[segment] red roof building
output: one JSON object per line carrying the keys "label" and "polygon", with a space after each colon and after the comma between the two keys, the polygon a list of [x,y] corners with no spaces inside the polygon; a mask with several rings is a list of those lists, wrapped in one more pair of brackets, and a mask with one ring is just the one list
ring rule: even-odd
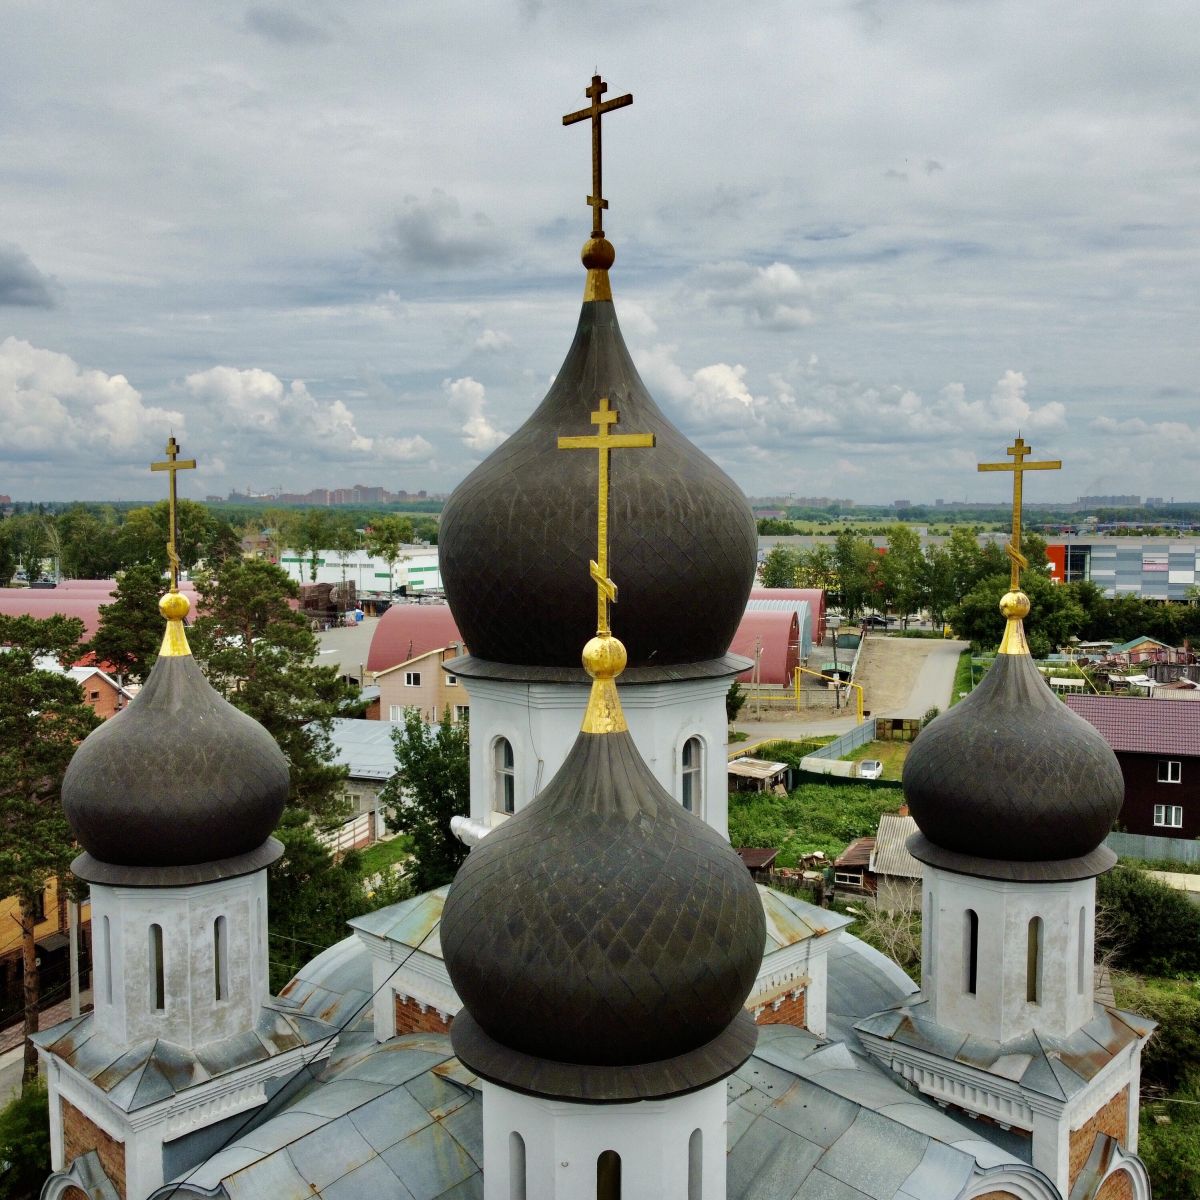
{"label": "red roof building", "polygon": [[826,610],[824,589],[783,588],[762,588],[756,587],[751,590],[750,600],[773,600],[784,599],[808,602],[812,620],[812,635],[814,643],[818,645],[823,643],[826,632]]}
{"label": "red roof building", "polygon": [[1200,836],[1200,704],[1170,703],[1139,697],[1068,695],[1065,703],[1100,732],[1117,756],[1125,782],[1125,797],[1118,823],[1121,829],[1131,833],[1192,839]]}
{"label": "red roof building", "polygon": [[[769,685],[791,685],[799,662],[799,627],[795,611],[762,610],[745,612],[729,649],[731,653],[753,660],[761,647],[758,682]],[[752,669],[738,675],[739,682],[750,682],[753,678]]]}
{"label": "red roof building", "polygon": [[398,604],[390,607],[381,617],[373,635],[366,665],[369,672],[380,673],[436,650],[444,649],[463,642],[449,606],[444,604]]}

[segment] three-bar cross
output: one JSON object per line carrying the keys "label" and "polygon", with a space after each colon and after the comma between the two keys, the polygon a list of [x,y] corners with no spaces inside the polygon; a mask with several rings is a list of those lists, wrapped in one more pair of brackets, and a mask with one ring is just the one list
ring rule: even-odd
{"label": "three-bar cross", "polygon": [[602,196],[601,118],[605,113],[633,104],[632,94],[627,94],[601,103],[600,98],[607,90],[608,86],[599,75],[593,75],[591,85],[584,91],[591,101],[590,107],[562,116],[564,126],[588,119],[592,121],[592,141],[593,175],[592,193],[586,201],[593,211],[592,238],[604,238],[601,211],[608,208],[608,202]]}
{"label": "three-bar cross", "polygon": [[171,580],[171,592],[177,591],[180,562],[176,544],[177,528],[177,472],[186,469],[195,469],[196,463],[195,459],[178,460],[179,446],[172,434],[166,445],[167,460],[151,463],[151,471],[169,471],[169,519],[168,552]]}
{"label": "three-bar cross", "polygon": [[609,454],[613,449],[654,447],[655,434],[613,434],[610,429],[618,420],[618,412],[609,407],[609,399],[605,397],[599,400],[599,409],[590,415],[591,422],[599,428],[597,434],[578,436],[559,436],[558,449],[597,449],[599,462],[598,493],[597,559],[589,563],[590,573],[597,586],[597,636],[607,636],[611,633],[608,616],[608,605],[617,599],[617,587],[608,575]]}
{"label": "three-bar cross", "polygon": [[1061,460],[1025,461],[1027,455],[1032,451],[1019,435],[1014,444],[1007,449],[1006,453],[1013,458],[1014,462],[988,463],[977,464],[979,471],[1010,471],[1014,473],[1013,490],[1013,501],[1012,536],[1005,549],[1011,563],[1010,590],[1018,591],[1020,582],[1020,571],[1028,566],[1028,561],[1020,552],[1021,537],[1022,477],[1024,472],[1030,470],[1050,470],[1061,469]]}

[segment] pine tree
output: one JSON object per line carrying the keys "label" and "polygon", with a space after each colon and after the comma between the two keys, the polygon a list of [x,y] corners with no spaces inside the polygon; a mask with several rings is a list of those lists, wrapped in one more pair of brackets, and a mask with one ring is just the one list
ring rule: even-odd
{"label": "pine tree", "polygon": [[232,703],[262,724],[277,742],[291,765],[290,806],[326,823],[342,818],[348,810],[343,791],[346,769],[334,763],[330,736],[331,722],[357,691],[338,677],[336,668],[316,665],[318,643],[306,617],[287,603],[298,596],[299,588],[280,568],[263,560],[229,558],[213,572],[201,572],[197,578],[201,614],[188,633],[194,654],[205,670],[210,683]]}
{"label": "pine tree", "polygon": [[413,850],[404,875],[418,894],[450,882],[468,850],[450,831],[450,819],[457,815],[466,815],[469,809],[469,739],[466,723],[452,724],[448,707],[436,729],[425,725],[417,709],[406,709],[403,727],[392,732],[398,769],[380,792],[380,801],[389,808],[388,827],[409,835]]}
{"label": "pine tree", "polygon": [[[6,645],[0,666],[0,895],[18,898],[23,967],[24,1028],[27,1036],[38,1030],[40,988],[34,935],[41,901],[50,878],[65,877],[76,850],[60,802],[62,778],[77,745],[100,721],[85,702],[78,683],[66,675],[38,668],[38,658],[52,656],[65,665],[79,657],[83,622],[60,616],[45,618],[0,616],[0,645]],[[37,1054],[31,1042],[26,1039],[23,1086],[37,1079]]]}
{"label": "pine tree", "polygon": [[109,664],[120,674],[142,682],[146,679],[156,659],[163,634],[163,621],[158,608],[158,602],[166,587],[161,570],[149,565],[130,566],[120,575],[113,593],[113,603],[100,606],[98,631],[84,648],[95,654],[98,662]]}

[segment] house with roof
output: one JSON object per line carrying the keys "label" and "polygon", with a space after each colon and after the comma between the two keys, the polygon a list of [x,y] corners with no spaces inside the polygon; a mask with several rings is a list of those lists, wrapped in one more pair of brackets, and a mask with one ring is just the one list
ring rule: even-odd
{"label": "house with roof", "polygon": [[380,619],[373,634],[366,667],[379,691],[377,710],[379,719],[394,722],[402,721],[406,709],[417,709],[428,724],[440,721],[447,707],[453,721],[465,720],[469,714],[470,699],[464,680],[457,674],[443,669],[443,665],[463,653],[463,640],[449,606],[441,603],[420,604],[404,603],[391,606]]}
{"label": "house with roof", "polygon": [[331,721],[330,734],[333,762],[347,768],[348,775],[343,790],[353,805],[351,814],[342,826],[324,835],[323,839],[336,851],[362,847],[382,837],[386,830],[385,816],[380,806],[379,795],[384,785],[397,770],[393,732],[403,727],[400,723],[364,719],[336,718]]}
{"label": "house with roof", "polygon": [[921,907],[921,883],[923,876],[923,865],[908,852],[907,843],[918,830],[915,820],[908,812],[907,806],[902,806],[898,812],[881,815],[868,866],[869,873],[875,880],[876,906],[889,911],[919,911]]}
{"label": "house with roof", "polygon": [[1168,644],[1149,636],[1139,636],[1124,642],[1112,645],[1108,652],[1109,657],[1114,657],[1129,663],[1154,662],[1172,662],[1178,652]]}
{"label": "house with roof", "polygon": [[1073,695],[1066,698],[1067,706],[1097,729],[1116,755],[1124,779],[1125,795],[1118,822],[1119,829],[1132,833],[1189,839],[1200,837],[1200,705],[1164,702],[1142,697],[1100,695]]}

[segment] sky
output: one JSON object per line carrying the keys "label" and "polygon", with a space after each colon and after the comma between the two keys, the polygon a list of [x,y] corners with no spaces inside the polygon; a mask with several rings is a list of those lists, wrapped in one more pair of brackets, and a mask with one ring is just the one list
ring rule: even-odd
{"label": "sky", "polygon": [[1063,472],[1029,477],[1028,500],[1117,492],[1197,500],[1200,450],[1200,38],[1187,0],[1094,0],[1083,6],[1021,0],[762,0],[584,4],[539,0],[342,0],[338,3],[3,0],[0,83],[0,492],[21,499],[150,498],[162,482],[147,471],[172,431],[200,467],[179,477],[183,496],[364,484],[447,493],[535,408],[570,346],[585,277],[577,256],[590,228],[588,125],[562,126],[561,115],[582,106],[593,69],[635,102],[604,119],[605,228],[618,253],[612,280],[621,327],[643,379],[669,417],[753,495],[836,496],[871,502],[1006,498],[1010,476],[976,474],[1021,432],[1038,456],[1064,459]]}

